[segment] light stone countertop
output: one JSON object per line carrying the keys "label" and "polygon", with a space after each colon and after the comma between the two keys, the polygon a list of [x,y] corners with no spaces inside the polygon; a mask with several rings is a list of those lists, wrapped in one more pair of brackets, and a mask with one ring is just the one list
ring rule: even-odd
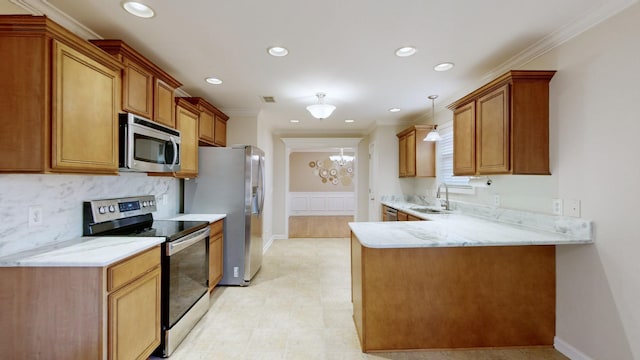
{"label": "light stone countertop", "polygon": [[226,218],[227,214],[176,214],[176,215],[165,220],[184,221],[206,221],[212,223],[222,219]]}
{"label": "light stone countertop", "polygon": [[138,237],[105,236],[101,237],[81,237],[53,245],[47,246],[0,258],[0,267],[6,267],[104,267],[153,247],[164,242],[165,237]]}
{"label": "light stone countertop", "polygon": [[[579,219],[574,221],[561,218],[549,217],[549,222],[553,222],[559,231],[550,231],[544,228],[536,228],[533,224],[521,223],[517,224],[492,220],[453,212],[444,214],[425,214],[410,209],[414,207],[426,207],[404,202],[383,202],[383,204],[430,221],[366,222],[352,222],[348,224],[363,246],[371,248],[405,248],[428,247],[493,246],[587,244],[592,243],[591,228],[590,222]],[[537,221],[539,216],[533,214],[531,218]],[[514,218],[513,214],[508,215]]]}

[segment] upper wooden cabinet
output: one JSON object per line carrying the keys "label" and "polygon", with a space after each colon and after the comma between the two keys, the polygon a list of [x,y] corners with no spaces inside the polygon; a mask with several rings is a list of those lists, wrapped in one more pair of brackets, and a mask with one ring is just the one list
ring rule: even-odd
{"label": "upper wooden cabinet", "polygon": [[122,73],[122,111],[130,112],[174,128],[176,127],[174,93],[175,89],[181,86],[182,84],[123,41],[119,40],[89,40],[95,45],[117,58],[124,66]]}
{"label": "upper wooden cabinet", "polygon": [[528,174],[549,175],[549,83],[556,71],[510,71],[447,107],[454,111],[454,175],[515,174]]}
{"label": "upper wooden cabinet", "polygon": [[176,175],[177,177],[186,178],[196,177],[198,173],[198,110],[196,106],[187,101],[182,98],[176,98],[176,116],[177,128],[181,133],[180,158],[181,170]]}
{"label": "upper wooden cabinet", "polygon": [[414,125],[397,134],[399,141],[399,177],[433,177],[436,175],[435,170],[435,143],[422,141],[432,128],[432,125]]}
{"label": "upper wooden cabinet", "polygon": [[202,146],[217,146],[226,147],[226,123],[229,117],[203,98],[199,97],[185,97],[184,99],[197,106],[199,113],[199,144]]}
{"label": "upper wooden cabinet", "polygon": [[116,174],[118,170],[118,114],[120,107],[121,75],[122,64],[112,57],[43,16],[3,15],[0,19],[0,82],[0,145],[3,155],[0,159],[0,172],[66,172],[100,174]]}

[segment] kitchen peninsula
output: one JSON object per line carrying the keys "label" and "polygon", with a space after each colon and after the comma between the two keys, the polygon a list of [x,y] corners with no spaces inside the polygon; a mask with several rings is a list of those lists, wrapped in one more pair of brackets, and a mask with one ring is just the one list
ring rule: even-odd
{"label": "kitchen peninsula", "polygon": [[555,246],[559,245],[591,243],[591,223],[581,219],[568,219],[536,214],[530,217],[537,228],[521,222],[527,218],[512,211],[501,212],[498,220],[452,213],[424,214],[410,203],[382,203],[428,221],[414,221],[350,223],[351,231],[352,296],[354,317],[363,352],[404,350],[528,346],[551,346],[555,335]]}

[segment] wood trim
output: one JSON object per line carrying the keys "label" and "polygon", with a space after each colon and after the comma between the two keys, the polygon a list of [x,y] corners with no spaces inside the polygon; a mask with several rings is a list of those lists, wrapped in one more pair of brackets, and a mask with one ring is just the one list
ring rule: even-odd
{"label": "wood trim", "polygon": [[160,79],[175,89],[183,85],[181,83],[147,58],[122,40],[114,39],[91,39],[90,42],[104,51],[114,56],[121,55],[135,60],[135,61],[149,69],[154,75],[156,77]]}
{"label": "wood trim", "polygon": [[493,89],[515,80],[545,80],[550,81],[556,72],[557,71],[543,70],[545,71],[537,70],[510,70],[488,83],[469,94],[448,105],[447,108],[453,110],[487,93],[492,91]]}

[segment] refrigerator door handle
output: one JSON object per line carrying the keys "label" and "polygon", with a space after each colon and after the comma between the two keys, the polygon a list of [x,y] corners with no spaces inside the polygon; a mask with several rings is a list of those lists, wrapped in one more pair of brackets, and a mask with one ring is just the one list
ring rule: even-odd
{"label": "refrigerator door handle", "polygon": [[258,170],[261,182],[259,192],[260,190],[260,204],[258,213],[260,214],[263,212],[263,208],[265,199],[265,186],[264,165],[263,158],[261,155],[259,158]]}

